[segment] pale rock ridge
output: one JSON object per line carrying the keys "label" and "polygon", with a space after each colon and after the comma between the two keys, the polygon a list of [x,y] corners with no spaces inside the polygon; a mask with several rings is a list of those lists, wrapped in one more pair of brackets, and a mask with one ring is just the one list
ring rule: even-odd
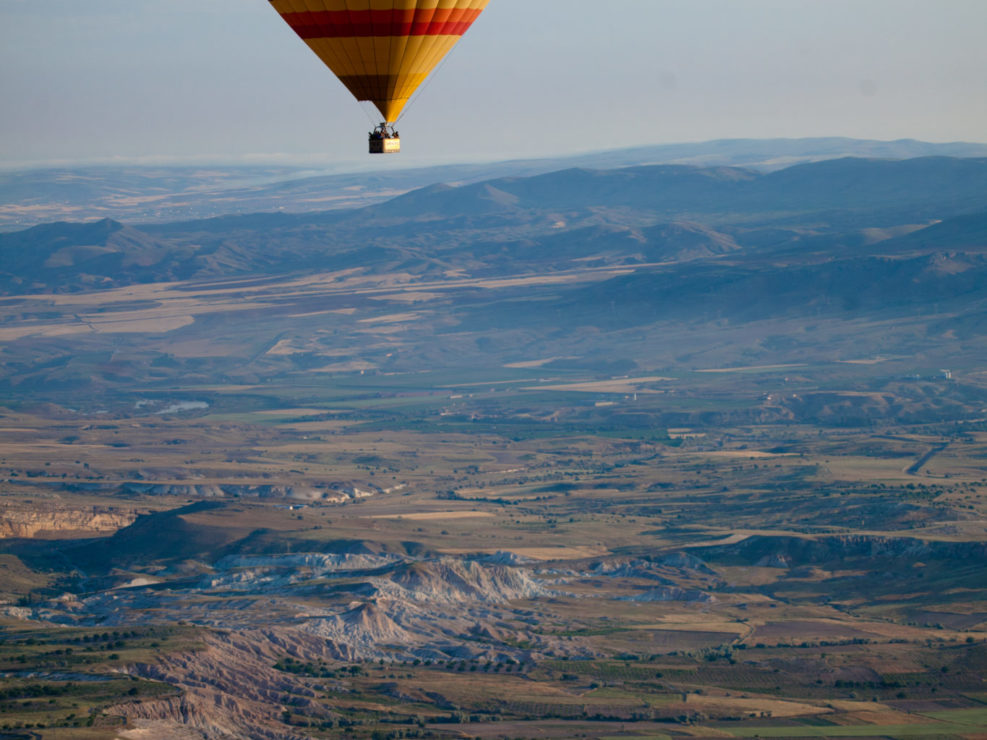
{"label": "pale rock ridge", "polygon": [[181,732],[194,731],[201,740],[301,740],[305,737],[280,721],[281,697],[292,693],[295,702],[306,703],[306,713],[327,718],[333,715],[327,710],[319,709],[314,690],[298,685],[297,678],[288,676],[272,667],[284,653],[335,657],[319,640],[307,639],[297,633],[289,635],[276,632],[245,631],[237,633],[217,632],[205,634],[205,644],[201,650],[164,656],[153,664],[138,664],[127,667],[130,674],[175,685],[184,691],[183,696],[139,703],[124,703],[111,708],[110,712],[128,717],[139,728],[151,731],[156,738],[182,737]]}
{"label": "pale rock ridge", "polygon": [[313,579],[331,577],[337,574],[376,570],[400,562],[399,556],[385,554],[379,555],[360,553],[323,554],[318,553],[302,553],[297,554],[262,556],[230,556],[216,563],[217,575],[206,575],[198,587],[207,590],[262,590],[279,589]]}
{"label": "pale rock ridge", "polygon": [[523,570],[495,565],[486,566],[476,562],[443,559],[435,561],[411,563],[398,568],[386,578],[378,577],[367,579],[377,588],[379,595],[411,601],[448,604],[460,602],[491,603],[505,603],[510,601],[533,598],[547,594],[548,590]]}
{"label": "pale rock ridge", "polygon": [[74,530],[96,532],[111,532],[134,523],[139,512],[134,509],[94,506],[81,508],[67,508],[53,507],[44,511],[41,507],[25,508],[6,508],[0,518],[0,538],[32,538],[39,532]]}

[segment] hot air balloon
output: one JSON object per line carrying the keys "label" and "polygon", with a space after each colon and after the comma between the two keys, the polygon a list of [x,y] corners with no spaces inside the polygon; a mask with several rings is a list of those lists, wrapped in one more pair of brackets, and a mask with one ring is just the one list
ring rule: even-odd
{"label": "hot air balloon", "polygon": [[370,153],[395,153],[400,151],[400,139],[394,125],[409,99],[482,12],[490,0],[270,0],[273,7],[359,101],[370,101],[378,110],[384,120],[370,133]]}

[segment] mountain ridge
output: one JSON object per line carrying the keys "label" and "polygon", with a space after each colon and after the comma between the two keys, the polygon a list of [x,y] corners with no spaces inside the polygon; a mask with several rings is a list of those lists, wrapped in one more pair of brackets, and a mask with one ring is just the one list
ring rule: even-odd
{"label": "mountain ridge", "polygon": [[461,186],[433,185],[363,209],[302,214],[254,214],[158,225],[128,225],[107,219],[93,223],[56,223],[0,236],[0,291],[9,295],[52,290],[62,292],[145,283],[359,269],[372,274],[396,270],[413,275],[439,274],[445,269],[492,277],[533,271],[551,272],[579,267],[722,258],[761,258],[769,254],[794,262],[881,253],[925,253],[953,249],[978,252],[987,229],[987,158],[928,157],[897,161],[848,158],[798,165],[766,174],[737,168],[660,165],[609,170],[571,169],[524,178],[505,178]]}

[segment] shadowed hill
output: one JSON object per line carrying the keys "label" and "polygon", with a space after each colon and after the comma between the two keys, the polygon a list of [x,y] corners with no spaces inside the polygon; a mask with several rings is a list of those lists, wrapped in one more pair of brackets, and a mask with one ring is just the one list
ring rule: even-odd
{"label": "shadowed hill", "polygon": [[660,213],[728,213],[740,210],[751,213],[769,213],[781,210],[812,211],[878,209],[949,209],[954,213],[983,206],[987,189],[987,159],[956,159],[944,157],[928,157],[901,161],[849,158],[799,165],[765,175],[744,169],[724,167],[708,168],[680,165],[657,165],[611,170],[570,169],[526,178],[502,179],[460,187],[436,186],[419,190],[365,210],[363,215],[378,218],[434,219],[528,210],[571,211],[584,208],[623,207]]}
{"label": "shadowed hill", "polygon": [[[375,555],[394,554],[403,557],[426,557],[430,552],[418,542],[389,543],[346,539],[316,540],[297,537],[286,539],[283,532],[264,528],[258,529],[238,520],[233,511],[218,524],[206,524],[189,518],[193,515],[208,512],[223,512],[230,504],[220,501],[200,501],[183,507],[141,516],[129,526],[122,528],[109,538],[66,543],[62,549],[63,558],[93,575],[105,573],[113,569],[156,564],[174,565],[189,560],[215,562],[231,556],[277,556],[295,553],[320,553],[342,555]],[[25,556],[35,560],[52,556],[33,552],[32,548],[26,546]]]}
{"label": "shadowed hill", "polygon": [[105,572],[113,568],[152,563],[156,561],[177,561],[202,558],[211,555],[230,543],[246,536],[250,530],[229,527],[204,526],[190,522],[184,516],[224,508],[222,503],[202,501],[178,509],[141,516],[133,524],[118,531],[110,538],[90,542],[78,547],[66,549],[66,556],[73,562],[90,571]]}
{"label": "shadowed hill", "polygon": [[193,251],[190,247],[179,247],[108,218],[91,224],[54,223],[35,227],[26,231],[0,236],[0,290],[15,292],[50,289],[68,285],[75,288],[102,288],[154,280],[176,280],[188,278],[195,269],[191,262]]}
{"label": "shadowed hill", "polygon": [[687,166],[650,166],[617,170],[570,169],[527,178],[509,178],[455,188],[440,186],[412,192],[387,203],[365,209],[367,213],[379,218],[445,218],[530,210],[568,211],[594,207],[623,207],[664,211],[711,200],[720,202],[740,189],[739,183],[754,181],[758,176],[745,170],[726,168],[706,169]]}
{"label": "shadowed hill", "polygon": [[761,177],[758,188],[753,189],[748,207],[764,207],[773,203],[781,207],[819,210],[834,209],[856,211],[885,209],[891,213],[904,215],[911,211],[914,217],[936,217],[936,213],[958,214],[983,208],[987,196],[987,159],[957,159],[945,157],[924,157],[907,160],[879,160],[848,158],[795,166]]}
{"label": "shadowed hill", "polygon": [[[821,263],[762,265],[752,260],[721,264],[705,261],[678,264],[617,277],[594,285],[560,292],[554,301],[526,300],[521,291],[512,301],[494,305],[484,301],[463,309],[463,326],[475,330],[512,327],[545,328],[557,325],[563,316],[568,326],[597,326],[611,329],[646,325],[654,321],[675,320],[701,321],[726,319],[738,323],[778,317],[835,317],[912,315],[932,307],[980,316],[987,302],[987,260],[981,254],[937,253],[905,259],[868,256],[829,260]],[[980,331],[975,324],[968,325],[968,331]]]}
{"label": "shadowed hill", "polygon": [[987,252],[987,210],[951,218],[934,224],[926,228],[881,243],[877,250],[886,253],[907,253],[911,251],[924,252],[930,250],[960,250],[970,252]]}
{"label": "shadowed hill", "polygon": [[736,320],[762,318],[778,315],[837,315],[850,312],[897,311],[937,302],[945,306],[955,304],[971,307],[987,299],[987,260],[977,255],[954,255],[934,254],[905,260],[870,257],[854,258],[809,265],[764,267],[747,264],[724,266],[699,265],[691,269],[626,276],[589,289],[574,299],[574,305],[614,304],[616,313],[644,321],[657,315],[703,317],[722,315]]}

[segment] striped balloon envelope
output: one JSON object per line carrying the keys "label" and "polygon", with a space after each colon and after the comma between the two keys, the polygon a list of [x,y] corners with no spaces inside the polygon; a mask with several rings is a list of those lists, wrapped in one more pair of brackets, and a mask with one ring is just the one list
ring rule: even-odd
{"label": "striped balloon envelope", "polygon": [[386,124],[394,123],[414,92],[449,52],[485,8],[490,0],[270,0],[273,7],[358,100],[372,102],[380,112]]}

